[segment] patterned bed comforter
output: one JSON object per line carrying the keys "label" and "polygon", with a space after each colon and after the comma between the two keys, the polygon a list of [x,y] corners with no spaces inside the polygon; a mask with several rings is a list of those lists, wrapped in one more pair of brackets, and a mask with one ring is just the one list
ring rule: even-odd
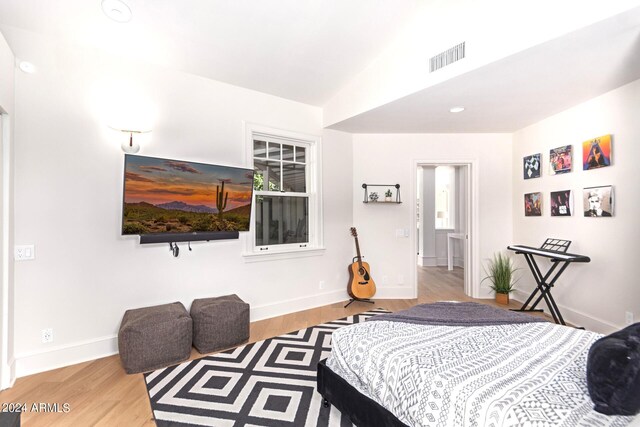
{"label": "patterned bed comforter", "polygon": [[594,333],[546,323],[468,327],[420,325],[375,320],[338,329],[332,334],[332,352],[327,362],[328,367],[346,380],[362,393],[380,404],[409,426],[567,426],[626,426],[634,417],[606,416],[593,411],[586,383],[586,360],[589,347],[601,335]]}

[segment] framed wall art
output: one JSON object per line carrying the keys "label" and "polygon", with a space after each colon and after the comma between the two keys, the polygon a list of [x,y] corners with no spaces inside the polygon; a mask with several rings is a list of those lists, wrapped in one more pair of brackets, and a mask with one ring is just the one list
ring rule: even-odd
{"label": "framed wall art", "polygon": [[572,168],[572,148],[571,144],[566,146],[559,147],[550,150],[549,162],[550,164],[550,175],[560,174],[564,173],[571,172]]}
{"label": "framed wall art", "polygon": [[536,178],[541,176],[541,153],[537,153],[523,158],[523,173],[524,179]]}
{"label": "framed wall art", "polygon": [[573,192],[570,190],[562,190],[560,191],[555,191],[550,193],[550,210],[551,216],[572,216],[573,206]]}
{"label": "framed wall art", "polygon": [[535,193],[528,193],[524,195],[525,216],[542,216],[542,192],[537,192]]}
{"label": "framed wall art", "polygon": [[599,187],[588,187],[583,189],[583,195],[584,217],[611,217],[614,213],[614,203],[613,186],[601,186]]}
{"label": "framed wall art", "polygon": [[583,154],[583,170],[589,170],[603,167],[610,166],[611,162],[612,140],[611,135],[606,135],[582,142]]}

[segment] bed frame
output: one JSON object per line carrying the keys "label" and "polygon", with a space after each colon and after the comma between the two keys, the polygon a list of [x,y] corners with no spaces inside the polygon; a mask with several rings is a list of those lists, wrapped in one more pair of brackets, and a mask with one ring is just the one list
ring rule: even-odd
{"label": "bed frame", "polygon": [[344,415],[348,416],[352,423],[358,426],[364,426],[381,425],[395,427],[408,427],[390,412],[372,399],[362,394],[346,381],[326,366],[326,358],[318,363],[317,374],[317,389],[323,398],[323,404],[326,408],[330,404],[334,406]]}

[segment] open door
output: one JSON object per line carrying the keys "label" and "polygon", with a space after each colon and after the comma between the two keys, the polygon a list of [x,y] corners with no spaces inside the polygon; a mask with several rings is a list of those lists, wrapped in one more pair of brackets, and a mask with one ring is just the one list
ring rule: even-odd
{"label": "open door", "polygon": [[417,190],[415,196],[416,240],[413,255],[417,254],[416,263],[416,296],[420,299],[433,300],[433,296],[428,297],[430,283],[436,287],[430,291],[437,293],[443,291],[446,295],[474,297],[473,268],[474,264],[473,235],[473,162],[463,161],[439,162],[417,162],[416,167],[416,176]]}

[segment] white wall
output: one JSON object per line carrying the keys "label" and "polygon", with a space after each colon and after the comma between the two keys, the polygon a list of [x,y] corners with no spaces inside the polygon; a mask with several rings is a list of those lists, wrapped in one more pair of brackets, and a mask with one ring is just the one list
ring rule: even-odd
{"label": "white wall", "polygon": [[[15,236],[17,244],[35,244],[36,260],[16,264],[16,331],[15,342],[18,376],[98,357],[116,352],[115,338],[124,310],[180,300],[188,309],[193,298],[235,293],[251,304],[253,320],[346,299],[347,269],[350,257],[348,228],[351,224],[352,174],[351,136],[337,132],[322,132],[321,109],[174,71],[118,60],[92,50],[52,44],[37,36],[22,32],[10,35],[18,53],[36,64],[39,73],[16,75],[16,111]],[[128,108],[130,94],[143,99],[155,116],[150,142],[142,142],[142,155],[242,166],[245,160],[244,121],[286,130],[323,136],[323,172],[325,252],[320,256],[275,261],[246,263],[242,256],[244,234],[239,240],[192,243],[192,253],[182,244],[179,258],[172,257],[167,244],[140,245],[136,236],[120,236],[123,166],[123,153],[103,121],[110,108]],[[54,344],[40,343],[42,328],[54,328]],[[114,105],[107,100],[123,88],[131,88],[132,92],[116,95]],[[319,290],[318,280],[326,281],[325,290]]]}
{"label": "white wall", "polygon": [[[353,198],[353,222],[358,228],[362,252],[371,266],[372,275],[378,286],[378,298],[413,298],[416,265],[415,242],[415,226],[416,162],[421,161],[437,163],[455,160],[475,161],[477,165],[478,187],[478,229],[473,237],[479,242],[478,250],[481,261],[492,256],[494,252],[504,250],[511,243],[512,217],[511,193],[512,195],[511,136],[503,134],[387,134],[369,135],[362,134],[353,136],[354,160],[353,183],[355,190],[363,183],[387,184],[400,183],[403,203],[399,205],[389,204],[363,204],[360,197]],[[408,229],[410,238],[396,237],[396,229]],[[481,287],[481,296],[488,297],[493,295],[485,285]],[[482,267],[475,272],[478,283],[482,278]],[[387,277],[387,284],[382,280]]]}
{"label": "white wall", "polygon": [[[640,157],[640,126],[637,118],[640,107],[640,80],[638,80],[514,133],[513,168],[513,207],[514,243],[538,246],[548,237],[564,238],[572,241],[569,251],[591,257],[591,263],[570,265],[561,277],[553,292],[565,320],[605,333],[623,326],[626,311],[633,312],[637,322],[640,318],[640,287],[638,283],[636,264],[638,259],[640,196],[637,161]],[[586,186],[614,185],[615,215],[611,218],[583,218],[582,191]],[[596,170],[582,171],[582,142],[606,134],[613,134],[612,166]],[[573,172],[549,176],[549,150],[564,145],[573,145]],[[566,189],[574,190],[574,217],[550,217],[550,192]],[[522,158],[526,155],[542,152],[543,165],[542,178],[524,180],[522,176]],[[524,217],[523,196],[526,192],[543,192],[543,217]],[[528,294],[535,284],[525,264],[519,287]]]}
{"label": "white wall", "polygon": [[0,175],[0,216],[2,216],[2,227],[0,243],[0,390],[8,387],[14,379],[14,365],[13,361],[14,349],[13,345],[14,297],[13,276],[14,272],[11,249],[13,244],[13,146],[14,92],[14,82],[15,64],[14,55],[3,37],[0,33],[0,119],[3,123],[0,127],[0,163],[2,167]]}

